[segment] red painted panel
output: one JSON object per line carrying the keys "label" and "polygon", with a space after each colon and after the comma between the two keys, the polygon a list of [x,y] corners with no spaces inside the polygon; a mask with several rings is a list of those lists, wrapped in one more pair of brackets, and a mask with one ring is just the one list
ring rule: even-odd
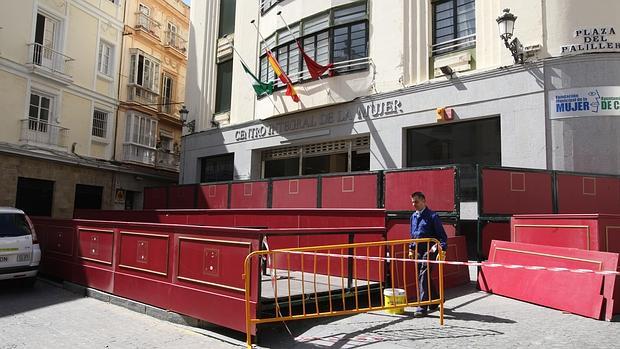
{"label": "red painted panel", "polygon": [[483,259],[486,259],[491,245],[491,241],[495,240],[506,241],[511,241],[511,227],[510,222],[488,222],[482,226],[481,231],[481,235],[482,255]]}
{"label": "red painted panel", "polygon": [[318,178],[300,178],[298,179],[294,179],[274,180],[272,183],[272,208],[317,208],[317,190]]}
{"label": "red painted panel", "polygon": [[177,279],[200,285],[205,285],[218,287],[229,290],[235,289],[239,292],[243,292],[245,286],[242,277],[244,272],[243,267],[243,262],[245,258],[251,251],[251,246],[249,242],[230,241],[193,237],[179,237],[179,254],[177,260]]}
{"label": "red painted panel", "polygon": [[145,188],[144,192],[143,209],[164,209],[168,207],[167,200],[167,193],[168,187],[157,187],[153,188]]}
{"label": "red painted panel", "polygon": [[428,206],[434,211],[451,212],[455,211],[455,184],[456,168],[448,168],[446,169],[402,171],[390,172],[385,172],[385,206],[386,210],[395,211],[408,211],[413,210],[410,195],[416,191],[421,191],[425,194]]}
{"label": "red painted panel", "polygon": [[158,280],[149,275],[143,274],[139,276],[133,273],[126,273],[126,269],[122,269],[114,272],[114,294],[165,309],[170,309],[177,300],[171,297],[173,285],[166,281],[162,280]]}
{"label": "red painted panel", "polygon": [[173,209],[196,208],[195,197],[196,192],[197,188],[195,185],[184,185],[180,186],[170,186],[168,190],[168,208]]}
{"label": "red painted panel", "polygon": [[563,224],[558,222],[554,224],[545,224],[542,222],[537,222],[536,226],[517,223],[512,224],[512,241],[533,244],[561,247],[577,248],[587,250],[593,249],[598,250],[598,243],[592,238],[596,238],[596,233],[592,234],[591,228],[588,224],[582,225],[573,225]]}
{"label": "red painted panel", "polygon": [[204,184],[199,187],[198,191],[197,208],[218,209],[224,209],[228,207],[228,192],[229,188],[228,184]]}
{"label": "red painted panel", "polygon": [[321,207],[326,208],[377,208],[377,174],[369,174],[367,175],[335,176],[322,177],[322,182]]}
{"label": "red painted panel", "polygon": [[267,208],[268,189],[269,185],[268,181],[256,181],[254,182],[247,182],[233,183],[231,187],[230,208]]}
{"label": "red painted panel", "polygon": [[589,176],[557,173],[557,180],[558,206],[558,213],[620,213],[620,178]]}
{"label": "red painted panel", "polygon": [[78,227],[78,257],[82,259],[97,263],[101,265],[111,266],[113,261],[114,232],[110,229],[106,230],[102,229],[91,229],[82,227]]}
{"label": "red painted panel", "polygon": [[[554,272],[546,270],[533,270],[496,267],[492,268],[483,266],[479,279],[479,285],[482,290],[598,319],[601,315],[604,299],[607,306],[604,317],[610,320],[613,307],[612,298],[616,276],[606,276],[605,281],[601,275],[574,273],[566,272]],[[553,267],[562,267],[571,269],[616,270],[618,263],[618,254],[558,247],[499,241],[492,241],[489,262],[495,263]]]}
{"label": "red painted panel", "polygon": [[620,215],[602,214],[553,214],[551,215],[516,215],[512,217],[511,222],[512,241],[552,246],[578,248],[582,249],[615,252],[620,252],[620,246],[618,240],[620,233]]}
{"label": "red painted panel", "polygon": [[482,169],[482,215],[507,215],[521,213],[552,213],[553,209],[552,178],[551,173],[543,172],[532,172],[525,170],[514,170]]}
{"label": "red painted panel", "polygon": [[[245,301],[242,295],[238,297],[224,296],[217,292],[204,291],[179,285],[173,285],[169,297],[175,301],[168,307],[172,311],[205,320],[211,323],[229,328],[245,333],[246,329],[245,325]],[[253,296],[251,304],[251,313],[256,315],[256,297]],[[255,325],[252,328],[252,335],[256,334]]]}
{"label": "red painted panel", "polygon": [[610,252],[620,253],[620,220],[616,221],[618,225],[605,225],[604,227],[605,241],[604,245],[606,246],[605,251]]}
{"label": "red painted panel", "polygon": [[[75,229],[72,227],[53,226],[47,231],[45,243],[44,250],[48,253],[59,255],[71,259],[74,254],[74,249]],[[34,228],[38,231],[39,229]]]}
{"label": "red painted panel", "polygon": [[81,264],[73,263],[72,266],[72,282],[107,292],[112,293],[114,292],[114,271],[111,266],[106,268],[98,264],[84,260]]}
{"label": "red painted panel", "polygon": [[[468,268],[464,266],[451,266],[447,265],[444,269],[444,276],[445,288],[450,288],[465,284],[469,282],[469,275]],[[465,236],[448,236],[448,250],[446,254],[446,260],[463,261],[467,261],[467,246]],[[406,219],[389,219],[387,228],[388,240],[410,239],[410,221]],[[407,266],[407,291],[409,297],[416,294],[415,287],[415,270]],[[395,276],[399,283],[399,285],[403,285],[402,274],[402,266],[397,265],[399,274]],[[396,251],[397,258],[401,258],[405,255],[403,251]]]}
{"label": "red painted panel", "polygon": [[148,273],[148,277],[168,277],[168,249],[169,239],[167,234],[161,234],[134,232],[120,231],[120,245],[119,268],[127,273],[136,272],[140,274]]}

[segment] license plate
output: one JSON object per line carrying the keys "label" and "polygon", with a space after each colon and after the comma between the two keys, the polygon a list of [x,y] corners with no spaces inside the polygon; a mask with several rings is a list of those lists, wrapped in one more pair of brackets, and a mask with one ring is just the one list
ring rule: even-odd
{"label": "license plate", "polygon": [[0,263],[7,262],[8,262],[8,256],[0,256]]}
{"label": "license plate", "polygon": [[30,259],[30,255],[29,253],[25,253],[23,254],[18,254],[17,257],[17,262],[22,262],[31,260]]}

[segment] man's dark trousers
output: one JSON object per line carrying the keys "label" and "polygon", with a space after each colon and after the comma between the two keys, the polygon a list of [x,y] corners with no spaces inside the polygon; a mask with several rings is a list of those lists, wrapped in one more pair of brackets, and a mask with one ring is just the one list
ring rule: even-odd
{"label": "man's dark trousers", "polygon": [[[422,262],[418,262],[418,277],[420,296],[420,301],[427,301],[430,299],[438,299],[439,295],[433,281],[430,279],[430,291],[429,288],[429,278],[432,272],[432,263]],[[426,260],[428,257],[430,261],[436,260],[437,252],[418,252],[418,260]],[[423,306],[422,309],[427,309],[429,306]]]}

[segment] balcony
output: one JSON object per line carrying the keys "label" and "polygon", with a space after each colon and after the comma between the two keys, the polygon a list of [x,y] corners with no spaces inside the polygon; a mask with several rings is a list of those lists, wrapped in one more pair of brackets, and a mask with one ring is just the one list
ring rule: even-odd
{"label": "balcony", "polygon": [[67,137],[69,129],[57,125],[53,125],[47,122],[41,121],[40,120],[27,118],[21,120],[21,127],[20,142],[33,145],[41,146],[54,149],[67,150]]}
{"label": "balcony", "polygon": [[164,150],[157,150],[156,157],[156,167],[158,168],[170,170],[175,171],[179,171],[180,156],[178,154],[174,153]]}
{"label": "balcony", "polygon": [[154,92],[139,85],[134,84],[130,84],[128,87],[128,101],[137,103],[148,106],[155,109],[158,103],[159,97],[158,99],[158,94]]}
{"label": "balcony", "polygon": [[132,143],[124,143],[123,146],[123,161],[139,163],[144,165],[155,166],[156,149],[146,146],[138,144]]}
{"label": "balcony", "polygon": [[172,49],[173,52],[176,51],[175,53],[185,59],[185,54],[187,50],[187,41],[181,36],[177,32],[167,31],[165,33],[165,40],[164,47]]}
{"label": "balcony", "polygon": [[75,60],[51,48],[38,43],[28,43],[28,60],[26,63],[32,72],[67,85],[73,81],[73,77],[67,74],[67,63]]}
{"label": "balcony", "polygon": [[159,39],[159,29],[162,25],[157,21],[144,13],[138,12],[136,15],[136,19],[135,30],[142,31],[149,34],[158,39]]}

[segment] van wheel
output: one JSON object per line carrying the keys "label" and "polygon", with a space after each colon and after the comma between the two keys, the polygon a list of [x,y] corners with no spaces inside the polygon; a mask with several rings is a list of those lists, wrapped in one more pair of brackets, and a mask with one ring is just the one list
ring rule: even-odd
{"label": "van wheel", "polygon": [[32,288],[33,288],[36,282],[37,278],[36,275],[35,277],[31,277],[25,278],[21,280],[22,282],[23,287]]}

